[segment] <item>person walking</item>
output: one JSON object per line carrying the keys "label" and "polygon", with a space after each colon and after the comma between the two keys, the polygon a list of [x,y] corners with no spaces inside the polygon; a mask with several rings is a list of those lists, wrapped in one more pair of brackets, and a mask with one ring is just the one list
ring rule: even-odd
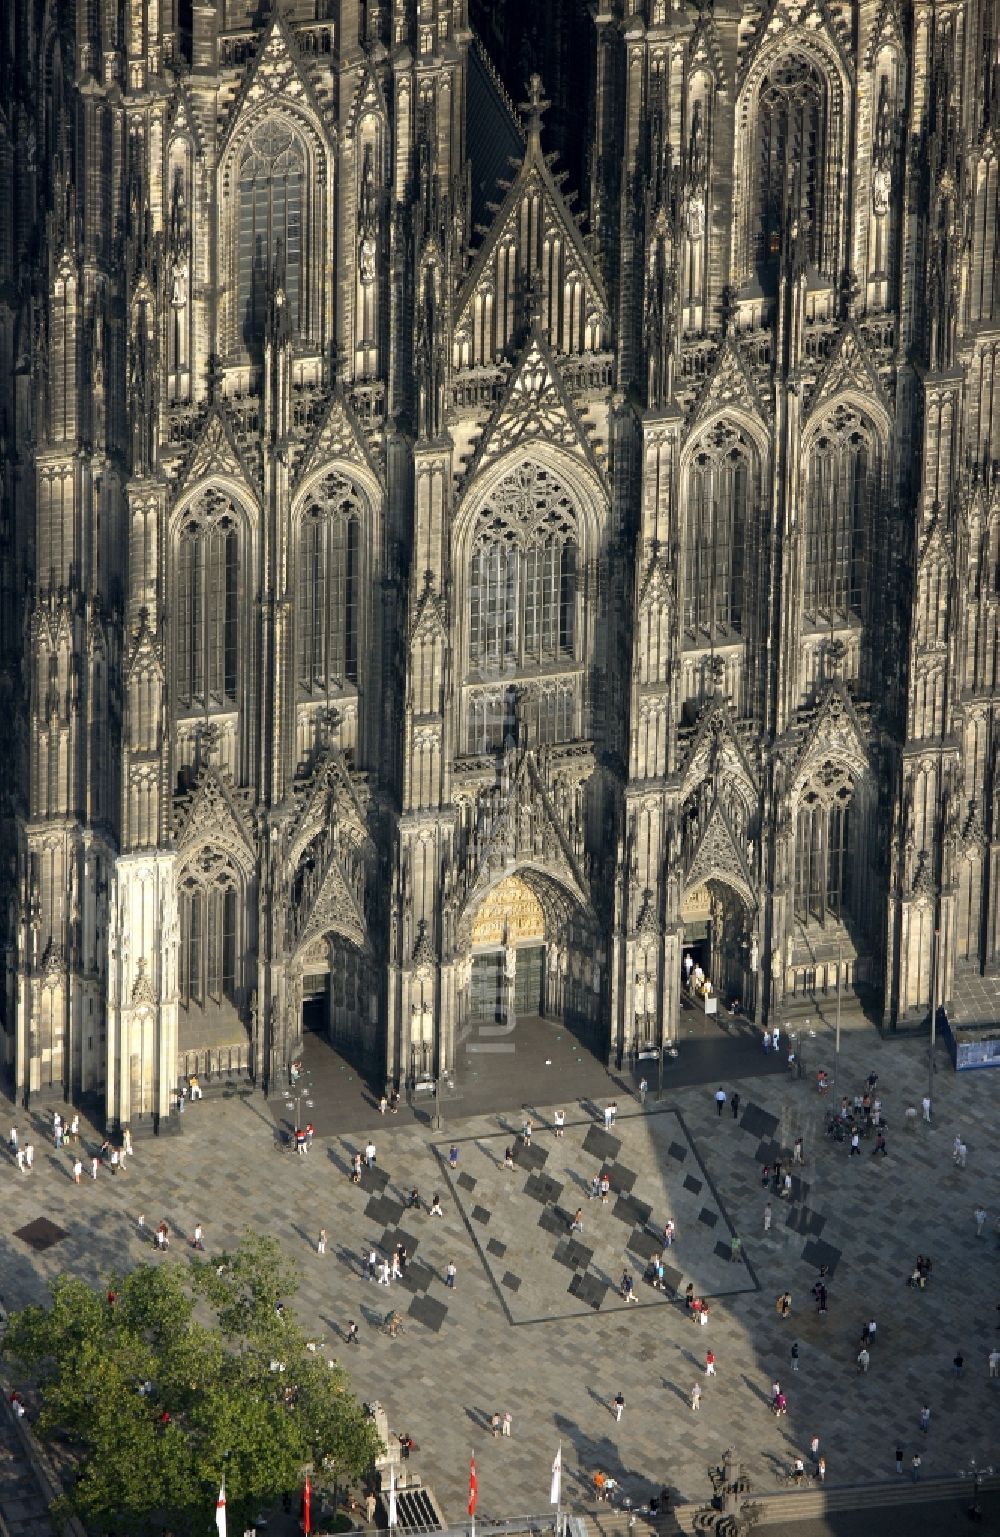
{"label": "person walking", "polygon": [[717,1108],[717,1116],[721,1117],[727,1101],[727,1096],[721,1085],[715,1095],[715,1100]]}
{"label": "person walking", "polygon": [[742,1256],[742,1246],[740,1237],[734,1234],[731,1240],[730,1259],[730,1263],[739,1263]]}
{"label": "person walking", "polygon": [[446,1271],[446,1286],[451,1289],[455,1289],[456,1284],[457,1268],[454,1262],[449,1262]]}
{"label": "person walking", "polygon": [[705,1371],[706,1376],[716,1376],[716,1359],[713,1351],[710,1350],[706,1352]]}
{"label": "person walking", "polygon": [[98,1177],[98,1172],[100,1161],[99,1157],[95,1155],[91,1160],[91,1168],[92,1178],[95,1182]]}
{"label": "person walking", "polygon": [[645,1105],[648,1089],[648,1084],[646,1078],[642,1077],[639,1084],[639,1101],[641,1105]]}
{"label": "person walking", "polygon": [[928,1434],[931,1415],[931,1409],[926,1404],[921,1408],[919,1422],[920,1429],[924,1434]]}
{"label": "person walking", "polygon": [[870,1361],[870,1353],[866,1347],[862,1346],[857,1355],[857,1366],[859,1374],[864,1374],[868,1372]]}
{"label": "person walking", "polygon": [[819,1437],[814,1434],[810,1443],[810,1455],[815,1467],[818,1467],[819,1461],[819,1448],[820,1444]]}
{"label": "person walking", "polygon": [[556,1138],[563,1138],[565,1126],[565,1112],[561,1109],[557,1109],[554,1114],[555,1134]]}
{"label": "person walking", "polygon": [[860,1155],[860,1135],[856,1128],[851,1135],[850,1150],[850,1156]]}
{"label": "person walking", "polygon": [[896,1471],[899,1476],[903,1473],[903,1462],[904,1452],[902,1447],[898,1443],[895,1450],[895,1461]]}
{"label": "person walking", "polygon": [[625,1406],[625,1400],[623,1395],[620,1390],[615,1396],[612,1402],[612,1409],[616,1422],[620,1421]]}
{"label": "person walking", "polygon": [[803,1154],[803,1138],[800,1136],[795,1139],[793,1150],[793,1163],[802,1165],[804,1161]]}
{"label": "person walking", "polygon": [[980,1204],[976,1209],[974,1214],[976,1225],[976,1237],[982,1237],[987,1219],[988,1215],[987,1210]]}
{"label": "person walking", "polygon": [[821,1484],[825,1481],[826,1471],[826,1463],[825,1458],[820,1457],[816,1467],[816,1475]]}
{"label": "person walking", "polygon": [[577,1207],[575,1215],[570,1224],[570,1232],[583,1232],[583,1217],[582,1208]]}
{"label": "person walking", "polygon": [[613,1117],[612,1114],[612,1107],[609,1102],[604,1108],[604,1122],[605,1130],[610,1131],[612,1124]]}
{"label": "person walking", "polygon": [[512,1434],[512,1416],[510,1411],[506,1411],[503,1416],[502,1421],[502,1433],[503,1437],[510,1438]]}
{"label": "person walking", "polygon": [[430,1216],[443,1217],[443,1211],[441,1207],[440,1198],[436,1193],[433,1197],[429,1212]]}
{"label": "person walking", "polygon": [[9,1147],[12,1155],[16,1156],[19,1144],[19,1134],[16,1125],[11,1128],[9,1140]]}
{"label": "person walking", "polygon": [[491,1433],[494,1439],[499,1438],[501,1423],[501,1418],[499,1412],[492,1412],[490,1419],[490,1427]]}
{"label": "person walking", "polygon": [[345,1344],[360,1346],[358,1322],[349,1319],[345,1336]]}
{"label": "person walking", "polygon": [[995,1346],[991,1352],[988,1359],[989,1369],[989,1378],[1000,1378],[1000,1350]]}
{"label": "person walking", "polygon": [[690,1396],[690,1402],[691,1410],[695,1412],[699,1410],[702,1391],[700,1385],[696,1383],[692,1386]]}
{"label": "person walking", "polygon": [[83,1166],[79,1156],[75,1158],[73,1166],[73,1178],[75,1183],[79,1185],[81,1181]]}
{"label": "person walking", "polygon": [[375,1143],[369,1139],[365,1149],[364,1159],[366,1166],[370,1169],[375,1166],[377,1157]]}
{"label": "person walking", "polygon": [[960,1145],[958,1154],[957,1165],[960,1169],[965,1169],[967,1165],[967,1147],[963,1140]]}
{"label": "person walking", "polygon": [[317,1242],[317,1251],[318,1255],[325,1255],[327,1251],[327,1230],[321,1227]]}
{"label": "person walking", "polygon": [[771,1034],[772,1046],[772,1050],[777,1053],[779,1049],[781,1033],[779,1025],[775,1025],[772,1030]]}
{"label": "person walking", "polygon": [[26,1168],[29,1172],[33,1169],[34,1149],[33,1145],[30,1141],[25,1147],[24,1151]]}
{"label": "person walking", "polygon": [[956,1378],[962,1378],[964,1367],[964,1358],[960,1350],[958,1351],[953,1359],[953,1367]]}
{"label": "person walking", "polygon": [[799,1368],[799,1344],[796,1340],[792,1345],[790,1351],[791,1367],[794,1372],[798,1372]]}
{"label": "person walking", "polygon": [[772,1207],[769,1201],[765,1206],[763,1217],[763,1226],[765,1233],[770,1231],[772,1220]]}
{"label": "person walking", "polygon": [[929,1095],[924,1095],[921,1102],[922,1106],[923,1121],[927,1123],[931,1123],[931,1099]]}
{"label": "person walking", "polygon": [[914,1453],[911,1462],[911,1470],[913,1484],[918,1481],[922,1460],[918,1453]]}
{"label": "person walking", "polygon": [[192,1238],[192,1248],[203,1252],[205,1248],[203,1237],[203,1229],[200,1223],[196,1224]]}
{"label": "person walking", "polygon": [[19,1146],[16,1151],[16,1159],[19,1170],[23,1173],[27,1172],[25,1165],[25,1150]]}
{"label": "person walking", "polygon": [[731,1097],[730,1103],[732,1115],[734,1121],[738,1119],[740,1107],[740,1096],[738,1092],[734,1092]]}

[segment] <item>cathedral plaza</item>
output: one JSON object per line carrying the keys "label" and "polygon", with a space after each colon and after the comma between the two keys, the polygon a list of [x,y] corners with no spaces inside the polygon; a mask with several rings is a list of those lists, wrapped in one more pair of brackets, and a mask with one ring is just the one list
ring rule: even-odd
{"label": "cathedral plaza", "polygon": [[[706,1471],[733,1445],[757,1496],[781,1493],[781,1480],[818,1435],[829,1497],[851,1487],[853,1502],[929,1496],[936,1480],[964,1517],[960,1472],[996,1464],[1000,1381],[989,1375],[1000,1295],[1000,1074],[956,1073],[939,1053],[930,1125],[919,1111],[928,1083],[926,1056],[913,1041],[886,1042],[854,1015],[845,1021],[839,1087],[852,1096],[875,1070],[888,1132],[885,1158],[865,1139],[860,1159],[824,1134],[833,1097],[816,1094],[815,1070],[833,1067],[833,1033],[819,1025],[796,1041],[809,1072],[797,1081],[753,1039],[723,1041],[741,1076],[722,1078],[727,1097],[740,1093],[739,1118],[716,1108],[717,1079],[684,1084],[685,1044],[667,1071],[662,1100],[581,1057],[573,1043],[551,1037],[553,1081],[535,1069],[537,1100],[494,1113],[469,1112],[476,1089],[442,1102],[440,1130],[432,1108],[384,1115],[329,1048],[310,1048],[296,1089],[271,1100],[212,1086],[182,1114],[182,1134],[138,1139],[125,1173],[72,1183],[72,1152],[51,1149],[51,1111],[4,1111],[38,1147],[30,1176],[4,1163],[0,1290],[9,1309],[37,1299],[45,1279],[63,1271],[93,1277],[152,1258],[151,1229],[166,1220],[173,1243],[161,1263],[185,1265],[194,1226],[201,1223],[208,1255],[234,1245],[247,1224],[275,1236],[302,1272],[296,1309],[363,1398],[383,1404],[391,1432],[411,1436],[417,1448],[401,1467],[431,1490],[446,1526],[464,1522],[469,1454],[476,1454],[481,1520],[523,1516],[549,1520],[550,1463],[562,1444],[564,1510],[595,1513],[593,1475],[600,1470],[638,1507],[668,1487],[675,1507],[704,1505],[711,1493]],[[409,1255],[404,1277],[385,1287],[366,1277],[369,1252],[388,1260],[400,1241]],[[662,1293],[644,1281],[668,1218],[675,1226]],[[761,1188],[761,1166],[780,1157],[794,1177],[788,1200]],[[20,1230],[43,1215],[55,1226],[51,1247],[35,1251]],[[296,1112],[317,1131],[304,1157],[286,1149]],[[868,1372],[857,1369],[859,1333],[872,1318],[878,1324]],[[591,1094],[557,1100],[573,1069],[588,1074]],[[933,1260],[926,1290],[906,1286],[918,1253]],[[592,1176],[607,1168],[612,1188],[607,1204],[587,1198]],[[355,1186],[350,1167],[371,1138],[377,1158]],[[683,1305],[689,1281],[709,1311],[701,1327]],[[825,1264],[828,1312],[820,1317],[810,1292]],[[787,1414],[776,1419],[769,1406],[775,1379],[787,1396]],[[511,1436],[493,1439],[490,1417],[511,1413]],[[617,1291],[623,1269],[635,1278],[634,1306]],[[391,1309],[403,1320],[394,1340],[379,1327]],[[921,1455],[921,1488],[913,1490],[909,1463]],[[963,1169],[952,1158],[957,1135],[968,1147]],[[792,1313],[778,1317],[774,1300],[787,1290]],[[989,1212],[983,1237],[976,1237],[975,1209]],[[349,1322],[359,1324],[359,1345],[344,1342]],[[85,1152],[96,1151],[100,1134],[84,1131]],[[905,1477],[894,1470],[897,1444],[905,1452]],[[618,1115],[606,1130],[604,1106],[614,1100]],[[555,1110],[565,1111],[564,1136],[555,1136]],[[330,1235],[327,1253],[316,1252],[320,1227]],[[932,1410],[928,1434],[918,1428],[923,1406]],[[703,1388],[698,1413],[690,1408],[693,1385]],[[717,1374],[705,1376],[706,1351],[713,1351]],[[626,1401],[620,1422],[612,1414],[617,1393]],[[800,1135],[804,1162],[791,1162]]]}

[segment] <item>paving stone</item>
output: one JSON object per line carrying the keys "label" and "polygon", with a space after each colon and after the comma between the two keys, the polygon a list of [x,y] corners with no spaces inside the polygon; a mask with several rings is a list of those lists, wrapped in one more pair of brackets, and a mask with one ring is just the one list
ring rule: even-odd
{"label": "paving stone", "polygon": [[753,1102],[749,1102],[744,1107],[741,1114],[739,1124],[742,1129],[763,1140],[773,1139],[780,1123],[779,1118]]}
{"label": "paving stone", "polygon": [[473,1220],[482,1225],[488,1225],[492,1219],[492,1214],[485,1208],[479,1205],[473,1207],[471,1214]]}
{"label": "paving stone", "polygon": [[632,1191],[637,1179],[636,1173],[620,1163],[614,1163],[608,1171],[612,1189],[628,1193]]}
{"label": "paving stone", "polygon": [[668,1156],[680,1162],[685,1160],[688,1153],[688,1149],[676,1142],[672,1142],[667,1150]]}
{"label": "paving stone", "polygon": [[589,1154],[596,1159],[612,1163],[617,1157],[622,1145],[621,1139],[595,1125],[589,1129],[583,1141],[583,1151]]}
{"label": "paving stone", "polygon": [[502,1278],[501,1284],[510,1290],[516,1292],[520,1289],[521,1283],[521,1279],[511,1271],[506,1271]]}
{"label": "paving stone", "polygon": [[475,1189],[476,1181],[473,1176],[464,1171],[458,1175],[457,1183],[464,1189],[470,1192]]}
{"label": "paving stone", "polygon": [[688,1175],[683,1182],[683,1188],[694,1194],[699,1194],[703,1188],[703,1181],[693,1176]]}
{"label": "paving stone", "polygon": [[15,1231],[14,1236],[37,1253],[44,1252],[59,1243],[67,1237],[67,1232],[45,1216],[37,1218]]}
{"label": "paving stone", "polygon": [[515,1164],[519,1167],[531,1170],[537,1170],[544,1166],[548,1156],[547,1151],[534,1142],[527,1145],[519,1139],[514,1145],[513,1151]]}
{"label": "paving stone", "polygon": [[627,1245],[629,1252],[639,1255],[643,1259],[648,1260],[662,1251],[662,1240],[642,1228],[636,1227],[629,1239]]}
{"label": "paving stone", "polygon": [[436,1299],[426,1295],[420,1295],[413,1298],[407,1311],[409,1315],[435,1333],[439,1331],[448,1312],[448,1308],[442,1303]]}
{"label": "paving stone", "polygon": [[713,1228],[718,1222],[718,1214],[710,1209],[703,1207],[698,1214],[698,1221],[702,1223],[709,1228]]}
{"label": "paving stone", "polygon": [[823,1263],[827,1265],[829,1278],[833,1278],[842,1255],[842,1251],[821,1239],[811,1239],[804,1247],[802,1251],[802,1260],[818,1269]]}
{"label": "paving stone", "polygon": [[506,1251],[506,1245],[499,1240],[492,1238],[487,1242],[487,1251],[495,1257],[502,1258]]}

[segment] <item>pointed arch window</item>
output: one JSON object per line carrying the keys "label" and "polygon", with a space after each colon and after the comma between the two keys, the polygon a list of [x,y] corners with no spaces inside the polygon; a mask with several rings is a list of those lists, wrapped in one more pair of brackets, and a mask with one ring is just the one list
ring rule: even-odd
{"label": "pointed arch window", "polygon": [[823,78],[815,66],[795,53],[776,61],[760,87],[757,114],[757,219],[758,265],[765,269],[779,252],[783,234],[797,224],[809,259],[820,271],[824,269],[824,175],[826,122],[826,94]]}
{"label": "pointed arch window", "polygon": [[181,938],[179,957],[179,994],[182,1007],[204,1008],[213,1004],[238,1003],[239,905],[239,880],[236,871],[225,852],[205,847],[183,871],[179,883]]}
{"label": "pointed arch window", "polygon": [[688,475],[683,560],[683,624],[690,640],[727,639],[739,634],[743,625],[747,531],[756,495],[755,451],[734,426],[720,421],[701,440],[694,453]]}
{"label": "pointed arch window", "polygon": [[182,523],[178,548],[176,693],[179,706],[184,709],[233,706],[237,701],[239,658],[237,605],[240,570],[240,534],[237,513],[227,498],[218,492],[208,491],[188,510]]}
{"label": "pointed arch window", "polygon": [[302,145],[291,129],[280,119],[267,118],[254,128],[239,164],[238,289],[238,317],[244,345],[251,346],[261,341],[266,313],[269,280],[276,269],[285,292],[292,328],[298,330],[302,326],[303,278],[303,204],[305,180],[305,157]]}
{"label": "pointed arch window", "polygon": [[880,478],[878,444],[868,424],[852,409],[841,405],[816,436],[809,455],[807,473],[804,588],[803,605],[806,618],[817,624],[864,616],[867,600],[868,554]]}
{"label": "pointed arch window", "polygon": [[525,464],[500,484],[481,515],[474,542],[469,583],[469,665],[480,670],[523,670],[574,659],[576,651],[578,556],[577,522],[571,499],[553,475],[541,466]]}
{"label": "pointed arch window", "polygon": [[307,506],[300,524],[296,600],[297,626],[297,667],[300,688],[308,693],[322,693],[358,682],[359,636],[359,609],[362,508],[356,492],[347,480],[334,474],[325,478]]}
{"label": "pointed arch window", "polygon": [[842,922],[850,908],[852,863],[850,855],[850,844],[853,784],[848,773],[827,763],[814,784],[807,787],[801,798],[796,822],[795,916],[800,923],[818,922],[822,924],[831,918]]}

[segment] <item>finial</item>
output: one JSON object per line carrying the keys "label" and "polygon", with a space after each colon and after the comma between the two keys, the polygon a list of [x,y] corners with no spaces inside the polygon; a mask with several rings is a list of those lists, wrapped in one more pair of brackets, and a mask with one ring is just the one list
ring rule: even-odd
{"label": "finial", "polygon": [[541,127],[543,114],[552,103],[543,98],[543,89],[540,75],[536,72],[532,74],[529,80],[529,100],[520,106],[526,117],[526,126],[529,142],[535,148],[539,147]]}

